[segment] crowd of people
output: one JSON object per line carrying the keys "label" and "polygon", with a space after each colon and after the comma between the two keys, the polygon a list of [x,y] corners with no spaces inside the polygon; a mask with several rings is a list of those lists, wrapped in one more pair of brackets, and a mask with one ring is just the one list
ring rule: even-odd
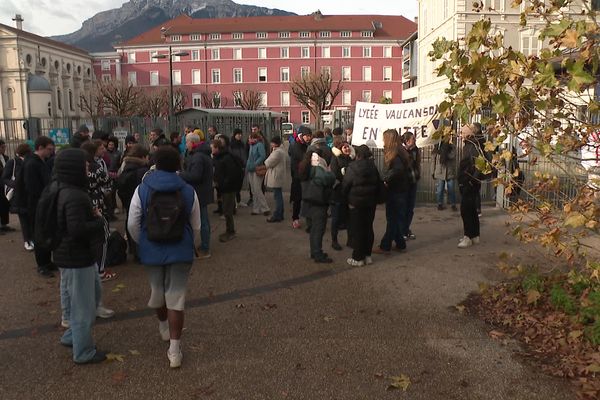
{"label": "crowd of people", "polygon": [[[251,214],[267,216],[266,223],[280,223],[285,220],[284,188],[287,174],[291,175],[290,197],[292,229],[306,229],[310,256],[316,263],[333,263],[332,259],[322,247],[328,221],[331,216],[331,248],[341,252],[340,231],[347,231],[345,245],[353,250],[346,264],[356,267],[373,264],[372,252],[388,254],[393,250],[405,252],[408,240],[416,238],[411,229],[421,168],[420,150],[413,132],[400,133],[391,128],[383,133],[383,171],[377,169],[371,149],[366,145],[352,146],[352,128],[316,131],[302,125],[290,138],[287,152],[280,136],[266,139],[258,126],[253,126],[245,142],[243,130],[235,129],[230,136],[219,133],[213,125],[205,133],[197,127],[185,126],[185,134],[171,133],[168,140],[161,128],[152,130],[145,141],[137,134],[125,137],[122,154],[116,138],[98,130],[91,134],[84,124],[73,136],[69,147],[56,152],[52,139],[41,135],[34,143],[19,144],[12,160],[5,155],[6,145],[0,140],[0,172],[5,189],[0,195],[0,235],[15,229],[9,226],[9,211],[18,215],[25,249],[34,253],[38,274],[51,278],[60,269],[60,283],[63,335],[60,343],[73,348],[73,361],[80,364],[101,362],[107,354],[96,349],[90,334],[95,317],[110,318],[115,312],[103,305],[101,283],[118,277],[106,265],[109,238],[119,211],[125,215],[124,230],[131,256],[147,269],[151,290],[149,306],[157,311],[160,338],[170,342],[167,354],[171,368],[179,367],[182,361],[181,340],[186,284],[194,258],[211,258],[210,213],[219,214],[225,221],[225,231],[218,236],[220,242],[236,239],[235,213],[240,207],[251,207]],[[456,146],[450,141],[444,141],[435,147],[434,177],[438,182],[437,191],[438,209],[444,209],[444,192],[447,187],[448,201],[455,211],[454,180],[458,178],[464,234],[458,246],[464,248],[479,242],[479,190],[482,177],[476,167],[475,160],[481,152],[481,143],[476,138],[480,126],[473,124],[462,127],[463,155],[456,168]],[[49,220],[47,213],[54,213],[59,239],[55,247],[41,246],[36,238],[36,222]],[[376,246],[373,225],[377,204],[385,204],[386,230]],[[56,182],[55,204],[42,199],[51,194],[51,182]],[[245,180],[249,187],[249,200],[242,203],[242,188]],[[266,197],[271,191],[275,208],[272,212]],[[207,207],[216,202],[218,207],[211,212]]]}

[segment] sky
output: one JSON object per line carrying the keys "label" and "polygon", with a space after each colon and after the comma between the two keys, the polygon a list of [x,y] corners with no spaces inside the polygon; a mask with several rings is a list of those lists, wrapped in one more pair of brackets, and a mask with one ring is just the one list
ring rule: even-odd
{"label": "sky", "polygon": [[[17,13],[21,14],[24,20],[23,26],[24,30],[44,36],[58,35],[70,33],[79,29],[84,21],[99,12],[119,7],[123,4],[123,0],[0,0],[0,23],[11,26],[15,26],[12,19]],[[304,15],[320,9],[323,14],[367,14],[402,15],[411,20],[417,15],[418,6],[416,0],[300,0],[233,0],[239,4],[246,4],[280,9]]]}

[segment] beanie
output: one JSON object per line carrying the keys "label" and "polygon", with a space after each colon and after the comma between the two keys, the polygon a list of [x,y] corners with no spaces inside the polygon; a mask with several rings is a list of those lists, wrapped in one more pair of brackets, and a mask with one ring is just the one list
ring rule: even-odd
{"label": "beanie", "polygon": [[54,163],[54,172],[58,182],[72,185],[80,187],[87,187],[88,181],[86,170],[87,153],[81,149],[69,148],[60,151],[56,156]]}

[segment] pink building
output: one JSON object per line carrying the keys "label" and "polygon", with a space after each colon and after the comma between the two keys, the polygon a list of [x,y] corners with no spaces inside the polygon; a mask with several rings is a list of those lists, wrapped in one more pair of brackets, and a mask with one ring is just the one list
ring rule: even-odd
{"label": "pink building", "polygon": [[384,97],[400,104],[402,97],[402,44],[418,28],[415,23],[401,16],[359,15],[325,16],[318,13],[306,16],[231,18],[223,19],[194,19],[184,14],[117,46],[115,55],[103,54],[95,58],[94,67],[98,79],[122,79],[141,87],[169,87],[169,57],[158,58],[154,56],[181,53],[189,53],[184,56],[173,56],[172,78],[175,90],[180,89],[186,93],[188,107],[202,107],[202,95],[220,98],[222,107],[237,107],[237,99],[246,89],[261,93],[263,107],[274,111],[287,113],[291,122],[312,124],[310,113],[295,100],[290,88],[290,81],[302,74],[328,70],[334,80],[343,79],[343,92],[334,100],[333,109],[351,109],[357,100],[379,102]]}

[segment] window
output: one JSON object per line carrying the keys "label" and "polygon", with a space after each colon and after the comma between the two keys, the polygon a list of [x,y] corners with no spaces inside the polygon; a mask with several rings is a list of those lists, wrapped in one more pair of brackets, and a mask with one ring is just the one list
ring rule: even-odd
{"label": "window", "polygon": [[73,102],[73,95],[72,90],[69,89],[68,93],[68,97],[69,109],[72,111],[74,111]]}
{"label": "window", "polygon": [[257,32],[256,35],[257,38],[260,39],[266,39],[267,37],[267,33],[265,32]]}
{"label": "window", "polygon": [[26,57],[26,63],[29,67],[31,64],[32,60],[32,56],[29,54],[27,54]]}
{"label": "window", "polygon": [[351,91],[349,90],[343,90],[342,95],[342,105],[347,106],[351,105]]}
{"label": "window", "polygon": [[155,57],[158,56],[158,52],[157,51],[153,51],[151,52],[150,53],[150,58],[152,62],[158,62],[158,59]]}
{"label": "window", "polygon": [[258,68],[258,78],[259,82],[266,82],[267,80],[267,68],[265,67],[262,67]]}
{"label": "window", "polygon": [[237,60],[243,59],[242,58],[242,49],[240,48],[234,48],[233,51],[233,58]]}
{"label": "window", "polygon": [[181,85],[181,71],[179,70],[173,70],[172,73],[172,79],[173,85]]}
{"label": "window", "polygon": [[181,35],[174,35],[170,36],[172,42],[180,42],[182,38]]}
{"label": "window", "polygon": [[211,59],[214,60],[219,60],[220,58],[220,49],[218,48],[213,48],[211,52]]}
{"label": "window", "polygon": [[369,90],[364,90],[362,93],[362,100],[365,102],[371,102],[371,91]]}
{"label": "window", "polygon": [[190,37],[190,41],[199,41],[200,39],[200,35],[198,34],[191,34]]}
{"label": "window", "polygon": [[200,108],[202,105],[202,99],[201,94],[194,93],[193,95],[192,93],[192,106]]}
{"label": "window", "polygon": [[372,80],[372,71],[370,66],[367,66],[363,67],[363,81],[367,81],[367,82]]}
{"label": "window", "polygon": [[361,37],[373,37],[373,32],[371,31],[362,31],[361,33]]}
{"label": "window", "polygon": [[133,86],[137,86],[137,76],[136,72],[128,72],[128,82]]}
{"label": "window", "polygon": [[392,100],[390,99],[394,98],[392,96],[392,91],[390,90],[384,90],[383,93],[383,98],[388,99]]}
{"label": "window", "polygon": [[282,91],[280,95],[281,102],[281,106],[284,107],[289,107],[290,103],[290,93],[286,91]]}
{"label": "window", "polygon": [[302,38],[310,38],[310,32],[303,31],[299,33],[299,37]]}
{"label": "window", "polygon": [[267,51],[266,53],[266,48],[258,48],[258,58],[260,59],[264,59],[268,58],[266,57]]}
{"label": "window", "polygon": [[157,71],[150,71],[150,85],[153,86],[158,86],[159,84],[159,72]]}
{"label": "window", "polygon": [[101,60],[101,69],[104,70],[110,70],[110,60]]}
{"label": "window", "polygon": [[322,66],[321,69],[321,73],[322,75],[326,75],[331,76],[331,67],[329,66]]}
{"label": "window", "polygon": [[327,38],[331,37],[331,32],[329,31],[323,31],[319,32],[319,37],[323,38]]}
{"label": "window", "polygon": [[289,47],[282,47],[280,50],[280,58],[289,58]]}
{"label": "window", "polygon": [[221,106],[221,93],[219,92],[214,92],[213,95],[212,102],[213,108],[220,108]]}
{"label": "window", "polygon": [[260,107],[267,107],[268,103],[267,92],[259,92],[260,100],[260,104],[259,102]]}
{"label": "window", "polygon": [[364,46],[363,49],[363,57],[366,58],[370,58],[372,53],[371,52],[371,47],[369,46]]}
{"label": "window", "polygon": [[288,122],[289,120],[289,116],[290,112],[288,111],[281,111],[281,112],[284,116],[282,118],[282,122]]}
{"label": "window", "polygon": [[539,47],[539,40],[537,36],[532,33],[527,34],[522,34],[521,41],[521,52],[526,56],[537,56]]}
{"label": "window", "polygon": [[132,64],[136,62],[136,53],[134,52],[129,52],[127,58],[128,56],[128,63]]}
{"label": "window", "polygon": [[302,47],[301,50],[301,57],[304,58],[309,58],[310,56],[310,48],[308,47]]}
{"label": "window", "polygon": [[233,33],[232,36],[232,38],[236,40],[243,39],[243,33]]}
{"label": "window", "polygon": [[279,38],[290,38],[290,32],[279,32]]}
{"label": "window", "polygon": [[237,91],[236,90],[233,94],[234,104],[235,107],[241,107],[242,105],[243,96],[241,92]]}
{"label": "window", "polygon": [[350,31],[341,31],[340,33],[340,37],[342,37],[347,38],[352,37],[352,32]]}
{"label": "window", "polygon": [[212,83],[218,84],[221,82],[220,77],[220,69],[212,69]]}
{"label": "window", "polygon": [[330,47],[322,47],[322,58],[330,58]]}
{"label": "window", "polygon": [[192,50],[191,53],[191,59],[192,61],[196,61],[200,60],[200,51],[198,50]]}
{"label": "window", "polygon": [[209,37],[211,41],[212,40],[220,40],[221,38],[221,34],[219,33],[211,33]]}
{"label": "window", "polygon": [[233,82],[236,83],[242,83],[243,81],[243,73],[242,68],[234,68],[233,73]]}
{"label": "window", "polygon": [[345,47],[342,47],[342,57],[347,58],[351,57],[351,47],[347,46],[343,46]]}
{"label": "window", "polygon": [[57,108],[60,110],[62,110],[62,93],[60,89],[58,87],[57,92]]}
{"label": "window", "polygon": [[181,61],[181,56],[177,55],[172,55],[172,60],[173,62],[177,62]]}
{"label": "window", "polygon": [[342,80],[345,81],[351,81],[351,67],[349,66],[345,66],[343,67],[342,68]]}
{"label": "window", "polygon": [[383,49],[384,58],[392,58],[392,47],[390,46],[384,46]]}
{"label": "window", "polygon": [[105,82],[110,82],[111,80],[111,75],[109,74],[102,74],[102,81]]}
{"label": "window", "polygon": [[9,109],[13,109],[15,108],[14,103],[14,89],[10,88],[7,88],[7,104]]}
{"label": "window", "polygon": [[391,81],[392,79],[392,67],[390,66],[385,66],[383,69],[383,80],[386,81]]}
{"label": "window", "polygon": [[289,67],[282,67],[280,70],[280,81],[283,82],[289,82],[290,78]]}
{"label": "window", "polygon": [[304,124],[310,124],[310,112],[308,111],[302,111],[301,114],[301,123]]}
{"label": "window", "polygon": [[310,74],[310,67],[306,66],[302,66],[301,69],[301,77],[303,78],[307,78]]}
{"label": "window", "polygon": [[192,70],[192,84],[196,84],[196,85],[201,83],[201,71],[196,69],[194,70]]}

